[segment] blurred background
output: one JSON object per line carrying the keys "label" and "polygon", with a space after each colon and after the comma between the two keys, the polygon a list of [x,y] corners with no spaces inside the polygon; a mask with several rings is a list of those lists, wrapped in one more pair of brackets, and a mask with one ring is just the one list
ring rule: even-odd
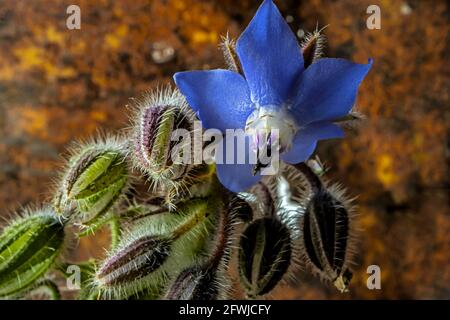
{"label": "blurred background", "polygon": [[[279,299],[401,299],[450,299],[450,225],[449,184],[450,69],[449,56],[450,8],[447,1],[377,0],[362,1],[278,0],[277,4],[299,39],[309,30],[328,25],[324,32],[328,40],[326,54],[331,57],[340,57],[363,63],[371,56],[376,62],[359,91],[358,106],[368,119],[356,130],[349,130],[345,140],[320,143],[317,153],[330,169],[328,177],[345,185],[357,199],[359,218],[362,229],[358,264],[349,293],[341,294],[307,274],[302,274],[298,286],[276,288],[273,297]],[[197,0],[75,0],[50,1],[0,0],[0,216],[6,216],[23,206],[45,201],[62,161],[66,146],[73,140],[85,138],[102,128],[113,132],[128,125],[126,106],[132,97],[139,97],[147,90],[171,82],[172,75],[180,70],[217,68],[226,66],[218,48],[222,34],[237,38],[256,11],[260,0],[201,1]],[[78,259],[103,254],[108,235],[100,233],[94,239],[83,239],[73,256]],[[370,30],[366,28],[367,6],[377,4],[381,10],[381,30]],[[366,266],[374,264],[381,267],[381,290],[368,290]],[[81,30],[68,30],[66,8],[75,3],[81,8]]]}

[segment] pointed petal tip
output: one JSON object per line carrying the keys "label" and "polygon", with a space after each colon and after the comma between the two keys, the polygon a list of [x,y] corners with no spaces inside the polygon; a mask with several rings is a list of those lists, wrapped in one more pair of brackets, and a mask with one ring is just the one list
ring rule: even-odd
{"label": "pointed petal tip", "polygon": [[358,65],[360,66],[362,70],[364,70],[361,74],[361,81],[360,79],[361,83],[367,75],[371,69],[373,65],[374,61],[374,59],[372,58],[368,58],[368,60],[366,64],[363,63]]}
{"label": "pointed petal tip", "polygon": [[269,6],[277,8],[274,2],[272,1],[274,0],[264,0],[261,5],[261,7],[264,6]]}
{"label": "pointed petal tip", "polygon": [[273,1],[265,0],[261,5],[250,22],[237,41],[236,50],[244,73],[252,95],[252,100],[262,105],[276,104],[280,104],[291,98],[291,89],[304,69],[304,63],[299,44],[295,35]]}
{"label": "pointed petal tip", "polygon": [[257,12],[264,8],[268,7],[268,9],[274,9],[274,7],[277,11],[278,9],[273,0],[266,0],[262,1],[257,10]]}
{"label": "pointed petal tip", "polygon": [[177,72],[173,75],[173,79],[176,85],[178,86],[183,85],[183,81],[185,81],[187,76],[192,73],[199,72],[197,71],[179,71],[181,72]]}

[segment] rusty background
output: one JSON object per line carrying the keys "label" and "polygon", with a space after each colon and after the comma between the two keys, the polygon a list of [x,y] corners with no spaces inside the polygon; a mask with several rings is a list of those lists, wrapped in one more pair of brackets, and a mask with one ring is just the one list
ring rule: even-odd
{"label": "rusty background", "polygon": [[[360,128],[348,132],[346,140],[321,143],[317,152],[330,168],[329,176],[347,186],[352,195],[357,195],[362,229],[358,267],[349,293],[340,294],[306,274],[301,274],[298,285],[276,289],[273,297],[280,299],[412,298],[417,299],[450,298],[449,144],[449,31],[450,9],[447,1],[374,1],[281,0],[276,2],[299,36],[319,26],[329,25],[325,31],[328,41],[327,55],[362,62],[373,56],[375,64],[359,91],[358,107],[369,118]],[[0,5],[0,215],[6,216],[22,206],[47,200],[52,180],[57,174],[67,144],[76,139],[86,138],[100,128],[115,131],[127,125],[126,105],[145,91],[170,82],[174,71],[223,67],[224,62],[218,49],[221,35],[238,36],[255,12],[260,2],[247,0],[201,1],[196,0],[50,1],[1,0]],[[93,239],[81,241],[79,251],[74,254],[80,259],[103,252],[108,235],[100,233]],[[380,265],[382,273],[382,290],[368,290],[366,267],[372,264]],[[81,30],[67,30],[66,25],[66,9],[72,3],[81,7]],[[368,30],[366,9],[372,3],[381,7],[381,30]]]}

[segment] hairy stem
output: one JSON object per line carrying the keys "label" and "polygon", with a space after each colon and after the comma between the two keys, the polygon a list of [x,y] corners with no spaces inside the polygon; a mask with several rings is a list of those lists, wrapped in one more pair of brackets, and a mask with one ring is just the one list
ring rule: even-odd
{"label": "hairy stem", "polygon": [[109,222],[110,231],[111,235],[111,249],[112,249],[116,248],[120,241],[121,237],[121,232],[122,234],[119,218],[115,217]]}

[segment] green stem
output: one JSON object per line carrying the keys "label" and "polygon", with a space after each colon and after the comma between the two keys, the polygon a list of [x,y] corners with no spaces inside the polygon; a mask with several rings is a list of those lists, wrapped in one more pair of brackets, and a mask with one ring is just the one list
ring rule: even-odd
{"label": "green stem", "polygon": [[116,217],[110,220],[109,224],[111,235],[111,249],[115,249],[119,243],[121,238],[121,227],[119,219]]}
{"label": "green stem", "polygon": [[173,240],[176,240],[196,226],[207,217],[208,213],[208,199],[202,199],[197,203],[190,200],[188,205],[185,209],[193,211],[187,220],[181,224],[173,231],[172,236]]}

